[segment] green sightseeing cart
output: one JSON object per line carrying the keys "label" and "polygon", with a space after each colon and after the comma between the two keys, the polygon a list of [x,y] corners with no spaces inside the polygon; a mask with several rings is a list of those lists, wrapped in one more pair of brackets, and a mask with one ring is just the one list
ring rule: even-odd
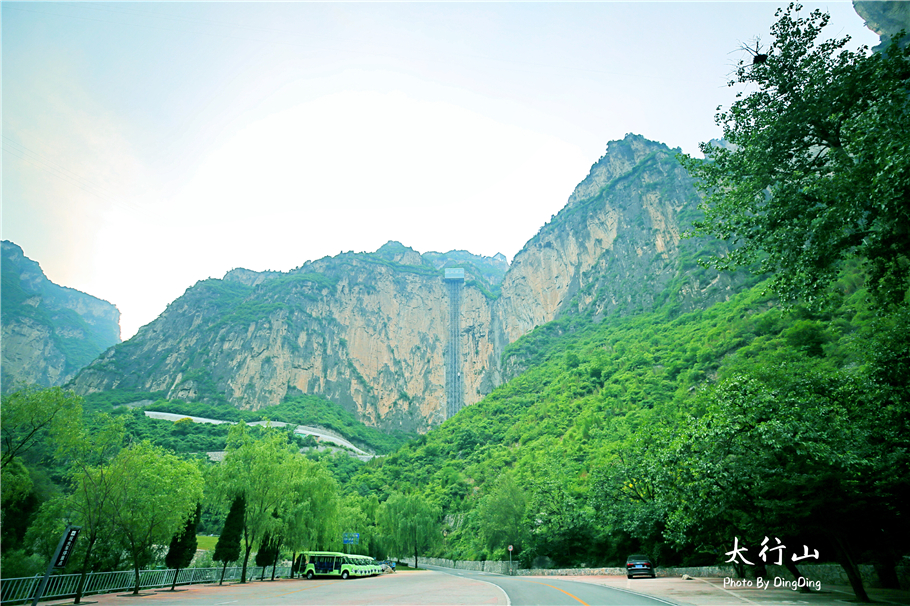
{"label": "green sightseeing cart", "polygon": [[340,577],[344,579],[351,577],[364,577],[376,575],[381,573],[381,567],[369,556],[346,554],[336,552],[316,551],[304,552],[306,559],[304,573],[307,579],[312,579],[318,577]]}

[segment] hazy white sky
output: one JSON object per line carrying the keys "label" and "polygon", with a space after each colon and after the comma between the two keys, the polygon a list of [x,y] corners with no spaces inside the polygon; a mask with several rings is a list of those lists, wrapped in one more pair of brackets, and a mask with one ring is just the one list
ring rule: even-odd
{"label": "hazy white sky", "polygon": [[[111,301],[119,307],[124,340],[198,280],[222,275],[232,268],[287,270],[339,251],[372,251],[393,238],[421,252],[459,249],[511,258],[562,205],[610,141],[633,132],[695,154],[697,143],[720,135],[712,119],[717,105],[729,105],[735,90],[726,87],[743,44],[760,36],[767,44],[775,10],[785,2],[487,3],[2,3],[2,237],[19,244],[53,281]],[[804,4],[833,14],[824,37],[852,36],[857,44],[878,43],[847,1]]]}

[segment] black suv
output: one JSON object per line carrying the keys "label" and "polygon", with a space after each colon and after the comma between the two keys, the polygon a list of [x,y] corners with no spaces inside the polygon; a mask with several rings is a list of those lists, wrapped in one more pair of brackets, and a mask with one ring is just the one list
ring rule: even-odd
{"label": "black suv", "polygon": [[626,563],[627,577],[630,579],[637,575],[646,575],[655,578],[656,574],[651,560],[647,555],[641,554],[635,554],[628,557]]}

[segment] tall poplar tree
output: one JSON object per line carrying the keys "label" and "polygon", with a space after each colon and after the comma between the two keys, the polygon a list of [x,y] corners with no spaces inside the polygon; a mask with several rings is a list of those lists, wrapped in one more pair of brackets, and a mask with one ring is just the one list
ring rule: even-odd
{"label": "tall poplar tree", "polygon": [[197,546],[196,530],[201,516],[201,504],[197,504],[195,512],[187,521],[182,531],[174,535],[170,544],[169,550],[165,558],[165,562],[168,567],[175,569],[171,591],[175,590],[176,583],[180,570],[189,566],[196,552]]}

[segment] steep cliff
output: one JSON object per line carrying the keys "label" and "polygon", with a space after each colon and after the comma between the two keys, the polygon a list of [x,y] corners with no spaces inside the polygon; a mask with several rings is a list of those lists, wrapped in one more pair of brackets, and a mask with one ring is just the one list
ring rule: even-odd
{"label": "steep cliff", "polygon": [[536,327],[563,315],[582,314],[597,322],[610,315],[649,311],[662,304],[673,303],[680,312],[726,299],[739,287],[737,277],[701,269],[694,261],[702,250],[718,251],[722,243],[680,238],[697,215],[699,198],[692,180],[667,146],[630,134],[620,141],[609,142],[607,151],[573,192],[566,206],[526,244],[516,257],[503,281],[496,307],[506,342],[512,342]]}
{"label": "steep cliff", "polygon": [[2,323],[2,340],[0,346],[2,353],[2,387],[4,393],[26,384],[49,386],[62,385],[107,348],[120,342],[119,312],[114,305],[79,291],[57,285],[47,279],[38,263],[26,257],[20,247],[10,241],[2,241]]}
{"label": "steep cliff", "polygon": [[[397,242],[389,242],[374,253],[349,253],[308,263],[288,273],[233,270],[220,279],[197,283],[129,341],[107,352],[78,376],[74,385],[83,394],[115,388],[164,393],[171,399],[228,403],[244,409],[258,409],[299,393],[321,395],[341,405],[367,424],[385,428],[423,431],[446,420],[447,388],[455,409],[476,402],[523,367],[513,357],[507,370],[500,365],[506,346],[540,325],[570,314],[586,322],[665,307],[673,314],[728,298],[738,287],[736,279],[700,268],[694,261],[703,249],[717,250],[721,245],[680,238],[697,211],[698,196],[689,177],[666,146],[629,134],[623,141],[613,141],[562,210],[530,240],[509,267],[501,254],[489,259],[461,251],[421,254]],[[445,268],[463,267],[465,282],[443,282]],[[460,360],[446,371],[446,351]],[[452,300],[458,317],[455,323],[449,315]]]}
{"label": "steep cliff", "polygon": [[[448,302],[441,272],[411,249],[393,241],[373,253],[349,253],[308,263],[288,273],[261,273],[234,269],[222,279],[198,282],[128,342],[108,352],[80,374],[74,385],[82,394],[116,388],[153,392],[164,391],[170,399],[225,401],[248,410],[281,402],[288,394],[321,394],[357,415],[364,423],[389,429],[424,430],[445,420],[443,357],[447,338]],[[496,352],[489,341],[491,306],[483,287],[465,285],[463,313],[466,389],[465,402],[477,402],[481,384],[493,385],[487,369],[495,365]]]}

